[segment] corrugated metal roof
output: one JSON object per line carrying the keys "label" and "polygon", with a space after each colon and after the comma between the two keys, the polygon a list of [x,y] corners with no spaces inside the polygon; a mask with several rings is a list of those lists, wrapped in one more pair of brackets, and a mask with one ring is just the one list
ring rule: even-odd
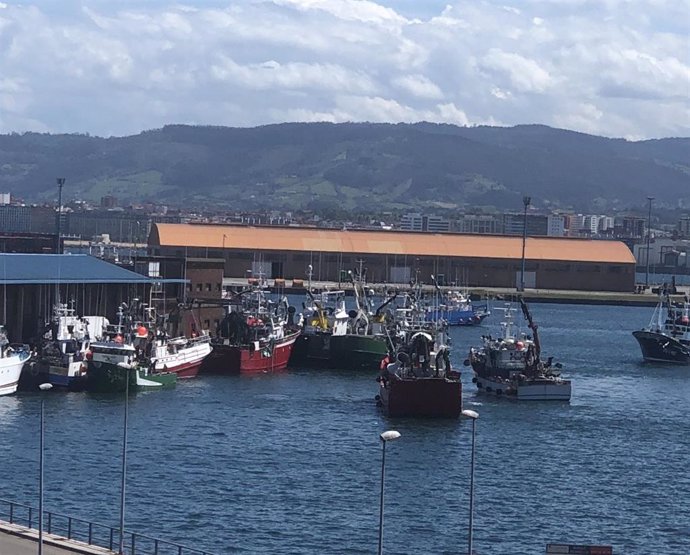
{"label": "corrugated metal roof", "polygon": [[128,270],[89,255],[0,253],[0,284],[11,284],[102,283],[119,283],[124,284],[151,283],[155,281],[146,276]]}
{"label": "corrugated metal roof", "polygon": [[[153,246],[226,248],[248,250],[382,254],[504,259],[520,259],[522,255],[522,237],[504,236],[349,230],[332,230],[313,228],[243,227],[237,226],[157,223],[152,229],[149,243]],[[624,242],[585,239],[544,237],[527,237],[525,257],[530,260],[542,260],[604,263],[635,264],[635,258]]]}

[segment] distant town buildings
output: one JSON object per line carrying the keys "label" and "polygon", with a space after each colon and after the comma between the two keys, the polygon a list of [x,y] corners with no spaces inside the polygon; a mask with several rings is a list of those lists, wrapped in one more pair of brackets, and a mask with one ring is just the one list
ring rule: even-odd
{"label": "distant town buildings", "polygon": [[399,229],[407,231],[438,232],[447,232],[451,231],[451,225],[450,220],[434,215],[429,215],[417,213],[409,213],[402,216],[399,227]]}

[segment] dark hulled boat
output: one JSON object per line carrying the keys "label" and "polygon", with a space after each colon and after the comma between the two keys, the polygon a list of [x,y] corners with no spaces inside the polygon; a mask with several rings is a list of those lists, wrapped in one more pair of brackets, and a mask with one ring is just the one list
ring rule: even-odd
{"label": "dark hulled boat", "polygon": [[397,322],[393,334],[395,338],[395,349],[391,356],[383,359],[381,363],[381,372],[377,379],[379,383],[379,392],[376,399],[386,414],[391,417],[429,417],[458,418],[462,411],[462,388],[459,372],[452,370],[450,359],[450,348],[447,340],[445,323],[418,322],[407,319]]}
{"label": "dark hulled boat", "polygon": [[686,295],[682,301],[673,301],[667,291],[662,289],[659,301],[654,311],[649,325],[641,330],[634,331],[633,335],[638,342],[645,361],[681,364],[685,365],[690,364],[690,301]]}

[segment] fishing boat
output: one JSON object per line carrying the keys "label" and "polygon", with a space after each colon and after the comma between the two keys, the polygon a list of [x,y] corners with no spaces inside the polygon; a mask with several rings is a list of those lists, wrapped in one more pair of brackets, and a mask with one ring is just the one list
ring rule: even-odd
{"label": "fishing boat", "polygon": [[305,365],[348,370],[376,370],[383,357],[387,355],[390,346],[387,334],[387,324],[383,310],[395,297],[390,297],[376,309],[365,286],[365,271],[361,268],[356,272],[349,271],[348,275],[353,285],[355,309],[347,311],[346,306],[346,294],[344,290],[324,291],[315,294],[309,285],[307,289],[307,297],[302,315],[302,333],[296,342],[291,361],[294,365]]}
{"label": "fishing boat", "polygon": [[9,343],[6,330],[4,326],[0,324],[0,395],[14,394],[17,390],[21,373],[25,363],[30,359],[31,355],[29,348],[24,345],[14,345]]}
{"label": "fishing boat", "polygon": [[203,361],[211,352],[210,336],[206,333],[190,338],[182,336],[172,338],[168,336],[164,317],[159,317],[153,309],[135,300],[131,309],[123,302],[118,312],[119,323],[107,330],[107,340],[92,343],[86,354],[87,364],[87,388],[96,391],[113,391],[124,390],[126,385],[125,378],[129,374],[130,384],[136,388],[161,386],[174,384],[178,378],[182,379],[196,377]]}
{"label": "fishing boat", "polygon": [[94,392],[107,393],[122,392],[128,389],[132,391],[143,389],[156,389],[166,386],[172,386],[177,382],[178,374],[172,371],[155,371],[146,361],[141,359],[137,350],[133,344],[125,342],[119,339],[114,339],[109,341],[93,342],[87,355],[87,390]]}
{"label": "fishing boat", "polygon": [[482,337],[483,345],[480,349],[471,349],[465,364],[472,366],[474,373],[473,381],[481,393],[524,400],[544,400],[569,401],[571,397],[571,381],[562,378],[560,374],[561,363],[553,363],[553,357],[549,357],[546,361],[541,361],[541,346],[538,333],[538,328],[523,297],[518,297],[519,303],[532,335],[523,334],[519,335],[515,332],[512,314],[515,310],[511,307],[504,308],[505,318],[501,325],[503,329],[502,337],[497,338],[487,335]]}
{"label": "fishing boat", "polygon": [[680,301],[674,301],[666,288],[662,288],[660,292],[659,301],[654,311],[649,325],[643,329],[634,331],[633,335],[638,342],[641,349],[644,360],[650,362],[672,363],[685,365],[690,364],[690,302],[687,295]]}
{"label": "fishing boat", "polygon": [[472,326],[481,324],[485,318],[490,315],[490,311],[488,307],[488,302],[481,304],[474,303],[466,292],[458,290],[451,290],[444,293],[438,285],[433,275],[431,277],[438,294],[438,300],[426,308],[426,319],[429,321],[436,321],[442,319],[450,326]]}
{"label": "fishing boat", "polygon": [[86,382],[86,370],[85,357],[92,341],[102,340],[109,322],[106,318],[98,316],[77,316],[74,308],[59,302],[54,308],[53,317],[33,359],[25,366],[22,378],[22,387],[34,389],[42,383],[50,382],[53,386],[75,390],[84,389]]}
{"label": "fishing boat", "polygon": [[213,351],[204,364],[203,372],[229,374],[267,372],[283,370],[287,367],[294,344],[300,334],[300,330],[295,326],[290,324],[294,319],[295,309],[290,307],[286,297],[282,297],[278,302],[271,301],[266,294],[265,284],[260,283],[254,287],[240,292],[233,296],[227,306],[227,314],[220,323],[216,336],[212,340]]}
{"label": "fishing boat", "polygon": [[450,361],[450,343],[445,322],[426,322],[421,311],[409,306],[400,310],[392,332],[394,346],[390,354],[383,359],[380,366],[381,371],[377,379],[379,386],[379,392],[375,399],[389,417],[436,417],[457,418],[462,412],[462,388],[459,372],[453,370]]}

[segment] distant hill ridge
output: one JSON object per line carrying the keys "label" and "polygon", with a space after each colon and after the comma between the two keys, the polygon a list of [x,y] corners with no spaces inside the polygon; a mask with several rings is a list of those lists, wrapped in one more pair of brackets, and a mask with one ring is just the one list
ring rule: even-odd
{"label": "distant hill ridge", "polygon": [[600,212],[644,205],[647,196],[654,195],[656,206],[690,209],[690,138],[673,138],[632,142],[536,125],[509,127],[461,127],[443,124],[289,123],[249,128],[172,125],[127,137],[103,138],[81,135],[20,134],[0,135],[0,189],[30,201],[56,198],[55,177],[67,177],[63,198],[95,201],[109,193],[128,203],[148,200],[175,205],[225,207],[233,209],[339,209],[359,211],[402,209],[428,211],[445,208],[486,206],[521,209],[523,194],[531,195],[536,206]]}

